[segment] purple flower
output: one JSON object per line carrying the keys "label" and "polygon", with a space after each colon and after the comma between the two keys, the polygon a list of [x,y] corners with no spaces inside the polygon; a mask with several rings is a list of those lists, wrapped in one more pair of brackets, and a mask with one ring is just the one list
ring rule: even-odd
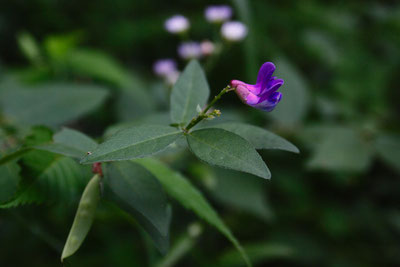
{"label": "purple flower", "polygon": [[272,111],[281,99],[282,95],[278,90],[284,82],[282,79],[278,79],[272,75],[276,68],[274,64],[270,62],[265,62],[261,67],[259,71],[256,84],[254,85],[247,84],[241,81],[236,80],[232,80],[231,85],[235,90],[240,99],[246,104],[255,108],[265,111]]}
{"label": "purple flower", "polygon": [[167,31],[174,34],[181,33],[185,32],[190,26],[190,24],[187,18],[181,15],[175,15],[166,20],[164,26]]}
{"label": "purple flower", "polygon": [[178,49],[178,53],[180,57],[187,60],[190,59],[196,59],[201,57],[202,56],[202,52],[200,44],[198,42],[194,42],[190,41],[191,42],[185,42],[179,45]]}
{"label": "purple flower", "polygon": [[224,5],[214,5],[207,7],[205,11],[205,16],[207,21],[215,23],[220,23],[230,19],[232,15],[232,9],[230,6]]}
{"label": "purple flower", "polygon": [[153,70],[155,74],[161,77],[164,77],[169,75],[169,74],[177,71],[176,64],[176,62],[172,59],[159,59],[161,60],[157,60],[153,65]]}

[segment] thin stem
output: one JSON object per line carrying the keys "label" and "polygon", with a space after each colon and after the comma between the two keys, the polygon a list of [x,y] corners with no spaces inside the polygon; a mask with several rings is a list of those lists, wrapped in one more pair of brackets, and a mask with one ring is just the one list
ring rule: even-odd
{"label": "thin stem", "polygon": [[219,94],[215,96],[213,100],[206,106],[206,108],[190,121],[188,125],[183,129],[185,133],[186,132],[187,132],[193,127],[201,121],[206,118],[208,118],[207,112],[223,95],[235,89],[229,85],[223,89]]}

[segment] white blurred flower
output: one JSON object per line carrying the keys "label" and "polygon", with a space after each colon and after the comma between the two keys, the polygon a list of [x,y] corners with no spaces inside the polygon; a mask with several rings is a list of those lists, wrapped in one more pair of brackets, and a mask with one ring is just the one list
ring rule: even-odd
{"label": "white blurred flower", "polygon": [[215,50],[215,46],[213,42],[206,40],[204,41],[202,41],[200,45],[202,54],[205,56],[207,56],[213,54]]}
{"label": "white blurred flower", "polygon": [[187,18],[181,15],[175,15],[166,20],[164,26],[167,31],[174,34],[179,33],[185,32],[190,26],[190,24]]}
{"label": "white blurred flower", "polygon": [[180,75],[180,72],[178,71],[173,71],[175,72],[168,73],[165,78],[166,83],[171,86],[175,84],[178,79]]}
{"label": "white blurred flower", "polygon": [[192,42],[187,42],[181,43],[178,47],[178,53],[181,58],[186,59],[196,59],[201,57],[202,55],[201,47],[199,43],[198,42],[194,42],[190,41]]}
{"label": "white blurred flower", "polygon": [[221,29],[221,33],[224,38],[229,41],[240,41],[244,39],[247,35],[248,31],[247,27],[243,23],[236,21],[229,21],[231,22],[226,22],[222,25]]}
{"label": "white blurred flower", "polygon": [[207,7],[205,10],[205,16],[207,21],[214,23],[220,23],[226,21],[230,19],[232,15],[232,9],[230,6],[224,5],[214,5]]}
{"label": "white blurred flower", "polygon": [[168,76],[169,74],[177,71],[176,64],[176,62],[172,59],[159,59],[161,60],[157,60],[153,65],[153,70],[155,74],[159,76],[164,77]]}

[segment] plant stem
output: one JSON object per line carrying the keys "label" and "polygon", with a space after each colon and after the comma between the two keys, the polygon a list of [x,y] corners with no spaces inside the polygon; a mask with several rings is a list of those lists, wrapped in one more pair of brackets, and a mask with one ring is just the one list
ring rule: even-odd
{"label": "plant stem", "polygon": [[187,126],[183,129],[186,133],[193,127],[201,121],[206,118],[208,118],[207,112],[223,95],[235,89],[228,85],[217,95],[214,98],[206,107],[206,108],[191,120]]}

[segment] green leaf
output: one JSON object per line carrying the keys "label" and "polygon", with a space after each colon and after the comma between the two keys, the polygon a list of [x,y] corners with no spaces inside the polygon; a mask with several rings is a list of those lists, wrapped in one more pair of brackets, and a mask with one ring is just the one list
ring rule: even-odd
{"label": "green leaf", "polygon": [[273,215],[270,207],[267,201],[264,181],[252,175],[247,174],[220,168],[212,168],[206,165],[200,164],[199,168],[203,167],[201,170],[203,171],[202,175],[195,175],[201,177],[204,184],[211,196],[218,202],[233,208],[241,212],[252,214],[263,220],[267,221],[271,219]]}
{"label": "green leaf", "polygon": [[260,156],[250,143],[241,137],[231,132],[222,129],[212,128],[205,129],[197,130],[187,135],[188,144],[191,150],[198,158],[210,164],[219,166],[234,170],[245,172],[267,179],[271,177],[270,171]]}
{"label": "green leaf", "polygon": [[79,248],[83,242],[91,227],[94,219],[96,209],[100,199],[100,177],[96,174],[89,182],[86,187],[82,195],[75,217],[61,256],[61,261],[70,256],[74,254]]}
{"label": "green leaf", "polygon": [[332,127],[329,132],[322,131],[320,138],[321,141],[316,143],[314,152],[308,164],[309,167],[316,169],[334,170],[353,171],[363,171],[369,166],[372,156],[372,148],[367,141],[363,140],[362,136],[355,129],[343,127],[336,126],[338,127]]}
{"label": "green leaf", "polygon": [[91,49],[76,49],[68,53],[67,61],[66,63],[72,72],[81,76],[87,76],[110,83],[120,89],[116,100],[117,104],[116,106],[118,118],[125,121],[144,115],[153,110],[155,105],[153,99],[149,93],[143,81],[129,72],[113,58],[105,53]]}
{"label": "green leaf", "polygon": [[155,125],[161,125],[168,126],[170,123],[170,114],[166,112],[162,112],[160,113],[154,113],[140,118],[132,121],[119,123],[109,126],[106,130],[104,134],[105,137],[109,137],[113,135],[119,131],[132,127],[142,125],[148,124]]}
{"label": "green leaf", "polygon": [[18,164],[14,162],[9,162],[11,163],[5,164],[0,166],[0,203],[6,202],[6,201],[10,200],[17,190],[20,179],[21,179],[19,174],[20,170],[20,168]]}
{"label": "green leaf", "polygon": [[288,141],[281,137],[277,135],[262,128],[248,124],[242,123],[228,122],[230,123],[217,124],[212,127],[223,129],[234,133],[242,137],[248,141],[257,149],[276,149],[288,151],[290,152],[299,153],[298,148]]}
{"label": "green leaf", "polygon": [[149,156],[164,149],[178,138],[182,133],[178,130],[169,126],[155,125],[142,125],[144,126],[133,127],[120,131],[106,140],[105,142],[101,144],[89,155],[84,158],[81,162],[86,164],[103,161],[127,160]]}
{"label": "green leaf", "polygon": [[186,178],[170,169],[162,163],[156,160],[149,158],[144,159],[137,159],[136,162],[142,165],[150,171],[160,182],[164,187],[168,194],[175,198],[177,200],[185,207],[192,210],[200,217],[218,229],[226,238],[232,242],[232,243],[241,254],[248,266],[252,266],[251,265],[245,252],[237,240],[209,203],[203,196],[201,192],[196,189]]}
{"label": "green leaf", "polygon": [[72,32],[72,33],[52,35],[47,35],[43,42],[43,46],[46,50],[46,54],[54,61],[52,63],[64,62],[63,61],[69,58],[68,53],[76,47],[82,36],[81,32]]}
{"label": "green leaf", "polygon": [[0,166],[14,160],[16,160],[25,154],[31,151],[33,149],[31,148],[22,148],[6,155],[2,156],[0,159]]}
{"label": "green leaf", "polygon": [[26,32],[22,32],[17,35],[17,38],[18,44],[22,52],[32,64],[38,65],[42,65],[43,61],[38,44],[34,37],[30,34]]}
{"label": "green leaf", "polygon": [[145,116],[154,111],[157,104],[149,93],[149,92],[144,90],[147,86],[141,82],[138,81],[136,78],[132,85],[120,89],[119,94],[116,101],[116,110],[119,121],[131,121],[134,119],[140,119]]}
{"label": "green leaf", "polygon": [[[296,251],[292,248],[286,245],[282,244],[275,244],[268,242],[259,242],[257,243],[246,244],[244,247],[248,254],[252,262],[261,266],[266,266],[261,264],[269,261],[273,261],[281,259],[293,259],[296,255]],[[223,254],[218,260],[218,266],[224,267],[228,267],[241,266],[240,259],[241,255],[234,250],[229,250]]]}
{"label": "green leaf", "polygon": [[155,264],[155,267],[172,267],[176,265],[181,259],[195,247],[197,241],[203,230],[201,225],[198,223],[193,223],[188,227],[188,231],[177,240],[174,244],[166,256],[161,259],[158,263]]}
{"label": "green leaf", "polygon": [[116,162],[106,165],[106,173],[104,181],[105,187],[105,197],[117,203],[123,209],[132,215],[143,227],[152,238],[157,248],[163,253],[167,252],[169,245],[169,227],[171,216],[169,208],[167,205],[167,199],[162,187],[158,181],[149,171],[139,164],[127,161]]}
{"label": "green leaf", "polygon": [[293,127],[299,124],[301,124],[306,115],[309,104],[309,98],[308,85],[297,69],[287,61],[282,59],[275,62],[277,67],[274,76],[284,79],[285,83],[280,90],[283,95],[282,99],[273,112],[267,113],[276,121],[283,126],[288,127]]}
{"label": "green leaf", "polygon": [[14,199],[0,206],[2,208],[9,208],[34,203],[41,203],[45,201],[57,201],[55,200],[66,202],[70,201],[77,196],[80,189],[85,181],[83,174],[82,166],[78,164],[71,158],[60,156],[44,151],[31,151],[30,153],[25,155],[22,160],[23,166],[30,175],[24,179],[23,179]]}
{"label": "green leaf", "polygon": [[375,141],[375,148],[378,154],[382,159],[386,163],[398,171],[400,171],[400,137],[399,135],[389,134],[380,134]]}
{"label": "green leaf", "polygon": [[172,122],[182,124],[186,123],[194,117],[197,113],[196,106],[204,107],[209,97],[209,87],[203,70],[197,61],[193,60],[187,66],[172,89],[171,99],[171,116]]}
{"label": "green leaf", "polygon": [[67,128],[63,128],[62,130],[53,136],[53,143],[36,146],[34,147],[37,149],[43,150],[63,155],[77,158],[81,158],[85,156],[87,152],[92,151],[97,147],[97,143],[92,139],[86,135],[78,131],[71,129]]}
{"label": "green leaf", "polygon": [[92,85],[62,84],[48,84],[35,88],[21,88],[17,89],[0,91],[0,104],[7,119],[17,124],[24,126],[42,124],[52,126],[71,121],[89,113],[91,111],[99,106],[105,99],[108,93],[104,88]]}
{"label": "green leaf", "polygon": [[112,83],[120,87],[128,86],[132,84],[132,81],[127,71],[115,60],[111,57],[105,53],[91,49],[75,49],[69,53],[68,52],[67,63],[70,69],[74,72],[81,75],[85,75],[102,80]]}

